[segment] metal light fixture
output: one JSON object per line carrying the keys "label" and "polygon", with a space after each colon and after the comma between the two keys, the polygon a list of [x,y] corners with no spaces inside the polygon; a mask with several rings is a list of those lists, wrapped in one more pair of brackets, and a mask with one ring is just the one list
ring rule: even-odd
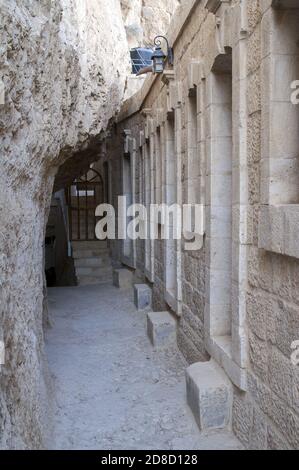
{"label": "metal light fixture", "polygon": [[[155,49],[153,55],[152,54],[153,66],[153,72],[156,73],[163,73],[165,64],[165,60],[168,59],[169,64],[173,66],[173,50],[169,45],[169,43],[166,37],[162,36],[157,36],[154,40]],[[164,53],[161,48],[161,40],[159,39],[164,39],[167,45],[167,57]]]}

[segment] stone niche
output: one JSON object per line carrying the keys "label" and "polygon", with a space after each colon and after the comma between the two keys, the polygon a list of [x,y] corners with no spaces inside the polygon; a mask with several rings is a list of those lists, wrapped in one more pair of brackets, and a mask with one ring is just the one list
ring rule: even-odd
{"label": "stone niche", "polygon": [[206,264],[206,300],[204,316],[205,336],[205,346],[212,359],[222,367],[233,384],[243,391],[247,391],[247,377],[248,351],[246,329],[246,310],[245,291],[247,283],[247,272],[245,268],[247,261],[247,228],[244,222],[248,208],[248,197],[246,187],[247,178],[244,157],[246,153],[247,76],[247,27],[243,8],[230,10],[231,1],[210,1],[205,4],[213,14],[217,13],[217,27],[215,33],[215,41],[216,45],[213,60],[204,65],[206,96],[205,110],[206,122],[206,246],[205,254]]}
{"label": "stone niche", "polygon": [[298,239],[299,217],[299,105],[292,101],[298,96],[299,58],[299,32],[298,28],[299,14],[299,5],[297,1],[280,1],[272,2],[274,7],[267,10],[262,19],[262,49],[263,53],[262,66],[262,123],[263,133],[261,171],[261,193],[262,205],[259,217],[259,248],[269,251],[299,258]]}

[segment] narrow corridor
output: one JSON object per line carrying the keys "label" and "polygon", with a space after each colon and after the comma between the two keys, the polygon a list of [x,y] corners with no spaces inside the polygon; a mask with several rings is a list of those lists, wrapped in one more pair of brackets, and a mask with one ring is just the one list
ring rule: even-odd
{"label": "narrow corridor", "polygon": [[55,441],[51,447],[55,449],[176,449],[235,449],[241,446],[233,435],[227,432],[214,432],[204,435],[200,433],[191,413],[186,404],[185,393],[185,374],[186,363],[178,350],[155,351],[146,335],[144,313],[137,312],[131,298],[133,293],[119,290],[108,284],[99,285],[49,289],[49,303],[52,325],[47,334],[47,350],[51,372],[54,377],[55,393]]}

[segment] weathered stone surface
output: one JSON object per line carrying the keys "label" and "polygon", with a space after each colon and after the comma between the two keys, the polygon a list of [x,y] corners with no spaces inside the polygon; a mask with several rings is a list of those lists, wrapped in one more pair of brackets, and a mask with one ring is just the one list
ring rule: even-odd
{"label": "weathered stone surface", "polygon": [[253,420],[251,438],[250,448],[254,450],[263,450],[267,448],[267,422],[266,418],[258,409],[254,408],[253,413]]}
{"label": "weathered stone surface", "polygon": [[262,378],[267,377],[268,367],[268,352],[267,343],[259,339],[255,334],[249,333],[249,356],[252,368],[255,373]]}
{"label": "weathered stone surface", "polygon": [[[153,202],[165,195],[167,201],[187,203],[190,195],[205,205],[206,231],[203,248],[187,254],[182,243],[136,241],[136,266],[141,279],[150,272],[155,310],[164,311],[166,300],[180,317],[177,338],[179,346],[189,363],[207,357],[207,350],[234,383],[233,429],[248,448],[298,447],[298,374],[290,359],[292,342],[299,338],[298,163],[298,111],[290,102],[290,83],[298,77],[298,10],[273,12],[272,5],[297,6],[296,0],[280,1],[264,0],[207,2],[217,8],[217,17],[203,8],[204,2],[185,0],[167,35],[174,47],[175,64],[161,78],[149,76],[143,89],[124,106],[105,148],[113,170],[113,200],[123,192],[121,162],[125,128],[137,145],[134,157],[133,199],[139,202]],[[42,345],[40,309],[42,247],[48,200],[58,166],[63,163],[56,177],[57,188],[76,176],[77,171],[101,153],[98,136],[122,99],[125,79],[123,58],[129,49],[121,46],[126,33],[130,47],[151,44],[156,33],[164,33],[177,0],[121,0],[125,27],[106,38],[105,31],[97,28],[98,23],[107,24],[107,1],[100,11],[94,11],[95,1],[71,0],[44,1],[38,13],[24,0],[5,2],[4,26],[1,30],[0,66],[6,89],[6,105],[0,108],[0,127],[2,167],[1,188],[9,184],[1,202],[2,246],[0,264],[3,271],[4,329],[0,336],[6,336],[10,350],[18,352],[17,360],[8,349],[10,365],[5,366],[1,395],[6,425],[2,433],[4,445],[14,436],[12,445],[41,445],[31,432],[26,442],[12,431],[15,422],[20,435],[28,435],[27,429],[39,429],[40,418],[25,419],[27,428],[23,424],[22,405],[12,408],[13,396],[8,396],[8,381],[18,391],[16,399],[23,404],[27,389],[19,386],[30,362],[28,407],[42,413],[36,406],[36,372],[41,375],[39,355]],[[122,245],[113,240],[110,247],[114,257],[120,259]],[[121,22],[120,8],[112,23]],[[26,345],[17,349],[16,336]],[[122,50],[114,50],[113,35]],[[248,385],[248,394],[237,390]],[[131,86],[126,83],[126,97]],[[0,76],[0,104],[2,99]]]}
{"label": "weathered stone surface", "polygon": [[0,254],[1,290],[0,335],[6,344],[6,364],[2,367],[0,381],[0,448],[40,448],[46,446],[47,434],[51,427],[45,416],[52,411],[47,395],[47,368],[44,361],[42,324],[43,298],[43,251],[45,228],[55,175],[60,165],[73,154],[80,155],[77,173],[90,145],[92,151],[88,158],[96,159],[99,151],[97,138],[119,107],[123,97],[128,66],[128,46],[118,0],[91,0],[87,1],[61,0],[39,2],[2,0],[0,7],[0,67],[5,93],[5,104],[0,106],[0,146],[1,150],[0,193]]}
{"label": "weathered stone surface", "polygon": [[152,291],[150,287],[146,284],[135,284],[134,287],[134,301],[135,305],[138,310],[142,310],[144,309],[152,306]]}
{"label": "weathered stone surface", "polygon": [[151,46],[156,35],[166,33],[172,16],[180,3],[180,0],[120,0],[124,21],[130,47],[146,46],[147,45]]}
{"label": "weathered stone surface", "polygon": [[[299,335],[298,199],[298,111],[290,102],[290,82],[297,79],[298,49],[298,11],[272,11],[273,0],[243,2],[239,0],[207,3],[217,8],[217,17],[203,8],[206,2],[185,1],[173,19],[169,36],[174,44],[174,76],[170,66],[161,79],[148,80],[131,108],[125,107],[117,127],[118,140],[110,151],[110,159],[117,161],[123,128],[128,129],[142,148],[142,158],[136,158],[136,201],[155,200],[161,183],[165,201],[186,203],[195,196],[205,207],[205,235],[202,249],[188,253],[180,241],[169,254],[170,243],[160,240],[154,242],[154,251],[146,254],[155,258],[153,282],[154,306],[163,311],[165,299],[179,316],[177,340],[181,350],[188,362],[195,362],[207,357],[207,351],[223,369],[235,386],[234,428],[248,447],[266,448],[278,435],[287,446],[295,442],[295,434],[283,424],[288,415],[295,427],[298,414],[298,378],[290,360],[292,343]],[[144,244],[137,242],[137,264],[141,272],[146,264]],[[155,126],[150,131],[143,109],[152,116]],[[151,172],[144,165],[149,155]],[[170,302],[169,289],[178,302]],[[250,391],[240,395],[238,389]],[[290,2],[279,2],[287,8]],[[271,438],[266,423],[272,428]],[[219,54],[219,45],[226,54]],[[232,47],[232,61],[228,58]],[[132,116],[127,109],[134,109]],[[191,68],[199,68],[195,74]]]}
{"label": "weathered stone surface", "polygon": [[248,399],[246,395],[235,392],[233,401],[232,420],[232,426],[233,430],[236,435],[245,446],[249,446],[250,442],[250,431],[252,427],[253,419],[253,408],[252,404]]}
{"label": "weathered stone surface", "polygon": [[293,380],[295,376],[296,368],[291,364],[291,360],[283,355],[280,351],[273,347],[270,351],[269,360],[269,381],[271,389],[290,406],[294,405],[293,404],[293,389],[292,391]]}
{"label": "weathered stone surface", "polygon": [[230,382],[222,370],[215,361],[211,360],[209,362],[197,363],[190,365],[186,371],[187,401],[201,430],[224,428],[229,425],[231,419],[232,409],[232,387]]}
{"label": "weathered stone surface", "polygon": [[286,450],[290,449],[290,448],[286,442],[279,435],[272,427],[268,426],[267,445],[267,449],[270,450]]}
{"label": "weathered stone surface", "polygon": [[154,449],[161,448],[168,452],[185,449],[230,449],[235,450],[243,448],[229,430],[221,430],[208,434],[201,434],[187,406],[184,395],[185,373],[186,364],[175,344],[164,350],[153,348],[144,333],[144,317],[136,311],[132,302],[130,291],[115,290],[113,286],[91,286],[77,289],[53,288],[49,293],[53,327],[47,333],[47,348],[51,371],[55,375],[58,391],[57,402],[54,410],[55,428],[55,438],[51,443],[51,449],[86,450],[94,450],[100,447],[104,450],[138,448],[150,446]]}
{"label": "weathered stone surface", "polygon": [[148,336],[154,347],[161,347],[169,345],[174,344],[176,340],[176,322],[172,315],[166,311],[164,312],[149,312],[147,315],[147,330]]}

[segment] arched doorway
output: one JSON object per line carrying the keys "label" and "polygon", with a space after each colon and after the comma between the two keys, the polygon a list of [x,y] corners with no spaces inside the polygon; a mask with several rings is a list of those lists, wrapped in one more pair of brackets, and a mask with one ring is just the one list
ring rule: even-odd
{"label": "arched doorway", "polygon": [[69,210],[69,225],[70,241],[81,241],[96,240],[95,232],[95,228],[97,221],[95,214],[96,207],[100,204],[104,202],[104,188],[102,176],[95,169],[90,169],[87,173],[74,181],[67,189],[67,194]]}

